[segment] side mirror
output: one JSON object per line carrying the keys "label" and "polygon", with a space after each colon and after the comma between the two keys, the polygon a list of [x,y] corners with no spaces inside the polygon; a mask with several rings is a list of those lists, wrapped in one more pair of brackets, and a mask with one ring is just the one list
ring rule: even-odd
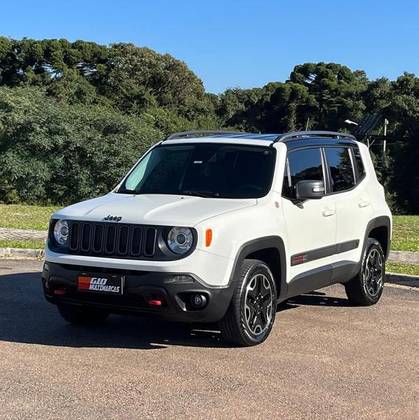
{"label": "side mirror", "polygon": [[321,199],[325,194],[325,189],[323,181],[313,180],[303,180],[296,183],[296,196],[297,200],[316,199]]}

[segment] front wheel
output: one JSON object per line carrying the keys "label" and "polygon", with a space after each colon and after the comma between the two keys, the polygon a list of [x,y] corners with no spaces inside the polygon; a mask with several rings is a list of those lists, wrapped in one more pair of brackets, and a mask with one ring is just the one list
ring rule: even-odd
{"label": "front wheel", "polygon": [[385,272],[385,258],[384,253],[380,244],[378,241],[372,238],[368,238],[366,247],[362,258],[361,267],[359,274],[349,282],[345,284],[345,288],[347,296],[350,302],[357,305],[367,306],[372,305],[378,302],[383,292]]}
{"label": "front wheel", "polygon": [[250,346],[262,343],[268,336],[272,328],[275,319],[277,300],[276,284],[272,274],[268,266],[260,260],[243,260],[240,271],[239,278],[235,280],[236,282],[232,300],[226,314],[219,324],[222,336],[225,341],[241,346]]}

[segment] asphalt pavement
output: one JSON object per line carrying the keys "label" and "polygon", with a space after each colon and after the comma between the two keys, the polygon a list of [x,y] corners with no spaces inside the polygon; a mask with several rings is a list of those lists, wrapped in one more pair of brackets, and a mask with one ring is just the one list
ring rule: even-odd
{"label": "asphalt pavement", "polygon": [[102,327],[77,327],[66,324],[59,316],[55,307],[43,299],[40,281],[41,262],[0,260],[0,418],[14,419],[143,418],[295,418],[378,418],[418,419],[419,413],[419,289],[398,285],[386,285],[382,299],[374,308],[349,307],[342,286],[334,286],[293,299],[280,307],[272,333],[264,344],[251,348],[233,348],[223,345],[216,331],[190,331],[179,325],[135,317],[112,316]]}

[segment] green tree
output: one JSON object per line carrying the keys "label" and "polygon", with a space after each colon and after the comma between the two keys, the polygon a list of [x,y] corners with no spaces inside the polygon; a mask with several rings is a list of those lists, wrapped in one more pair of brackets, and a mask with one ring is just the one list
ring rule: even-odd
{"label": "green tree", "polygon": [[70,203],[105,193],[112,188],[135,161],[153,142],[162,137],[163,133],[140,119],[123,115],[111,109],[99,106],[69,105],[60,104],[54,99],[50,98],[38,88],[30,87],[12,89],[2,87],[0,93],[0,200],[7,202],[17,201],[33,203]]}
{"label": "green tree", "polygon": [[311,117],[315,127],[325,129],[339,129],[344,126],[344,120],[349,118],[356,120],[360,119],[365,111],[365,107],[362,98],[362,94],[366,90],[368,81],[364,72],[360,71],[351,71],[348,67],[333,63],[307,63],[295,67],[290,76],[290,81],[306,87],[310,95],[314,96],[317,105],[316,110]]}

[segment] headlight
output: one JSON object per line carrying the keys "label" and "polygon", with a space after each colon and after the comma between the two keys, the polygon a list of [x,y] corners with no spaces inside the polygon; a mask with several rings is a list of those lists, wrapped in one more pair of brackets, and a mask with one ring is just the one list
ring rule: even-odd
{"label": "headlight", "polygon": [[193,244],[193,235],[192,230],[188,228],[178,227],[173,227],[169,232],[167,238],[167,243],[171,251],[177,254],[184,254],[188,252],[191,248]]}
{"label": "headlight", "polygon": [[54,238],[58,245],[66,245],[68,241],[69,231],[69,229],[68,222],[64,220],[59,220],[55,223],[54,230]]}

